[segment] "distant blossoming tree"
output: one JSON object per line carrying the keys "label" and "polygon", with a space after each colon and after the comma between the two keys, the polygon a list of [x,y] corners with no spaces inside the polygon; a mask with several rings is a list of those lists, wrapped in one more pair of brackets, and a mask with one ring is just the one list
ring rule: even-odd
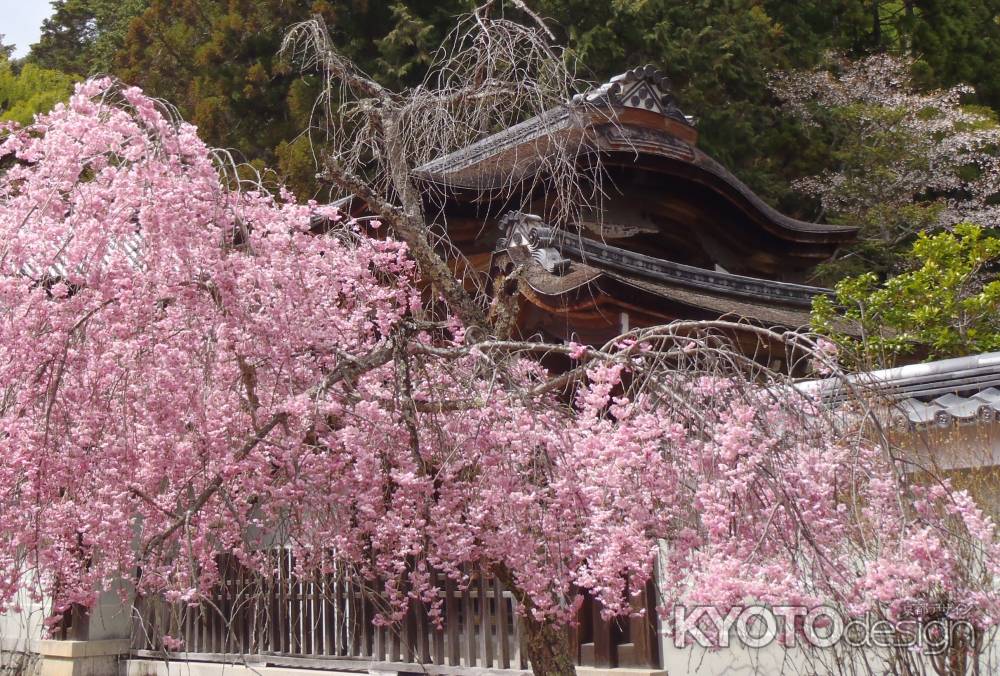
{"label": "distant blossoming tree", "polygon": [[932,229],[969,221],[992,227],[1000,224],[1000,207],[995,197],[1000,190],[1000,128],[989,109],[963,105],[962,98],[973,90],[966,86],[929,91],[918,90],[911,75],[912,59],[880,54],[856,62],[840,61],[816,70],[776,73],[771,86],[788,111],[805,123],[808,131],[830,148],[830,168],[823,173],[798,180],[796,188],[819,199],[825,217],[861,226],[863,236],[872,248],[892,248],[911,239],[920,229]]}
{"label": "distant blossoming tree", "polygon": [[[421,282],[432,246],[411,258],[412,246],[377,238],[333,210],[234,184],[194,132],[137,89],[94,79],[78,86],[71,100],[26,128],[7,127],[0,138],[0,571],[0,599],[9,601],[20,587],[53,597],[57,614],[124,579],[144,593],[164,593],[196,603],[217,583],[220,551],[265,574],[275,539],[292,549],[302,575],[337,563],[380,585],[386,622],[398,621],[410,603],[438,604],[432,570],[465,584],[466,566],[497,576],[520,604],[534,673],[556,676],[575,673],[560,628],[572,621],[585,591],[600,599],[607,614],[628,613],[630,591],[642,588],[666,542],[661,602],[834,604],[848,612],[902,618],[910,601],[969,603],[978,632],[1000,618],[994,580],[1000,560],[994,525],[960,491],[913,486],[888,441],[866,429],[865,410],[833,411],[727,346],[733,324],[692,322],[634,331],[603,347],[519,342],[492,336],[488,323],[467,329],[480,314],[471,295],[447,313]],[[799,336],[741,327],[837,374],[828,347]],[[422,246],[413,214],[389,208],[385,227]],[[552,374],[540,364],[542,355],[562,355],[568,369]],[[462,286],[435,287],[451,302]]]}

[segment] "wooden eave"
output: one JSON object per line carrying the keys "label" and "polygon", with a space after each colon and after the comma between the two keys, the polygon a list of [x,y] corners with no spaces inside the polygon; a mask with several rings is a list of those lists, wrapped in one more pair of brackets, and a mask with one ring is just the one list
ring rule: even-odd
{"label": "wooden eave", "polygon": [[539,155],[555,142],[551,137],[562,136],[561,142],[578,142],[567,136],[575,135],[604,155],[604,165],[636,167],[660,176],[664,182],[680,180],[708,187],[721,199],[731,204],[763,231],[782,240],[801,245],[821,245],[824,249],[815,253],[815,258],[827,258],[838,244],[853,241],[858,230],[852,227],[808,222],[785,216],[766,203],[733,174],[685,138],[690,136],[678,122],[646,111],[613,108],[609,115],[582,112],[567,106],[529,120],[415,169],[414,175],[430,193],[438,192],[456,201],[489,201],[534,183],[541,166]]}

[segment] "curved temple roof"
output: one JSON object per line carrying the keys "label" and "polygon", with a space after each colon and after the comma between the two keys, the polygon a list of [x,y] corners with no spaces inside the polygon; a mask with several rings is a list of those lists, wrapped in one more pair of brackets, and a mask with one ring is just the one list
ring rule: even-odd
{"label": "curved temple roof", "polygon": [[[831,292],[824,288],[774,281],[699,268],[641,254],[590,239],[576,236],[542,225],[531,228],[526,237],[534,259],[538,261],[550,272],[559,272],[558,268],[549,269],[544,262],[560,256],[559,252],[573,255],[578,259],[601,268],[608,268],[658,281],[722,294],[809,308],[814,296]],[[502,240],[498,245],[506,247],[508,241]]]}
{"label": "curved temple roof", "polygon": [[[525,265],[524,280],[533,292],[549,300],[543,303],[555,311],[564,306],[567,313],[577,303],[571,300],[580,290],[603,288],[617,298],[623,286],[660,300],[710,312],[718,316],[734,315],[773,325],[796,328],[809,324],[811,302],[814,296],[831,292],[822,288],[763,279],[695,267],[613,246],[603,242],[549,227],[539,216],[511,211],[499,221],[505,235],[498,240],[494,255],[506,255],[513,263]],[[585,291],[584,298],[593,296]],[[656,302],[648,308],[656,309]]]}
{"label": "curved temple roof", "polygon": [[696,146],[697,134],[690,117],[684,115],[677,106],[667,78],[652,66],[628,71],[565,104],[418,167],[413,173],[420,179],[457,191],[483,192],[500,189],[531,177],[539,168],[538,153],[545,151],[547,138],[587,135],[589,144],[607,153],[628,156],[627,164],[643,166],[643,157],[658,160],[657,172],[707,186],[774,235],[792,241],[837,243],[854,239],[857,228],[807,222],[785,216],[766,203],[734,175]]}

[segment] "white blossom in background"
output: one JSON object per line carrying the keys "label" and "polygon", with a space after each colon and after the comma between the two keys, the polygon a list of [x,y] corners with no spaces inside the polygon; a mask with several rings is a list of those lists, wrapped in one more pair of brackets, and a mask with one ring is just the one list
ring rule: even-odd
{"label": "white blossom in background", "polygon": [[[965,220],[988,226],[1000,225],[1000,206],[990,200],[1000,189],[1000,158],[997,153],[1000,128],[987,111],[963,104],[963,98],[975,91],[965,84],[942,90],[919,91],[911,76],[914,59],[880,54],[860,61],[834,60],[829,66],[810,71],[779,72],[772,75],[772,89],[788,111],[817,133],[828,133],[833,159],[828,170],[796,181],[793,187],[820,200],[824,216],[863,226],[863,233],[894,245],[923,227],[948,227]],[[925,209],[923,217],[916,216],[913,206]]]}

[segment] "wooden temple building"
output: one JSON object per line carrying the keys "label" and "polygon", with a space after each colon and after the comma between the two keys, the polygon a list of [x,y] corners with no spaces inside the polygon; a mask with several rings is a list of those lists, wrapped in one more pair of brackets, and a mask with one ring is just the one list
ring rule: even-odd
{"label": "wooden temple building", "polygon": [[[437,212],[450,237],[474,267],[495,279],[508,275],[520,265],[518,327],[523,335],[540,334],[549,339],[601,343],[628,329],[683,319],[745,318],[769,326],[796,328],[808,325],[811,297],[826,290],[804,284],[814,267],[856,236],[855,228],[799,221],[779,213],[724,167],[697,147],[698,133],[690,118],[680,111],[665,77],[650,65],[625,72],[585,95],[588,114],[564,107],[526,121],[417,168],[416,177],[430,193],[447,196]],[[551,137],[581,137],[585,134],[592,151],[599,152],[604,175],[602,213],[583,217],[569,228],[550,228],[544,178],[537,181],[538,153],[551,146]],[[517,185],[526,185],[531,194],[517,194]]]}

